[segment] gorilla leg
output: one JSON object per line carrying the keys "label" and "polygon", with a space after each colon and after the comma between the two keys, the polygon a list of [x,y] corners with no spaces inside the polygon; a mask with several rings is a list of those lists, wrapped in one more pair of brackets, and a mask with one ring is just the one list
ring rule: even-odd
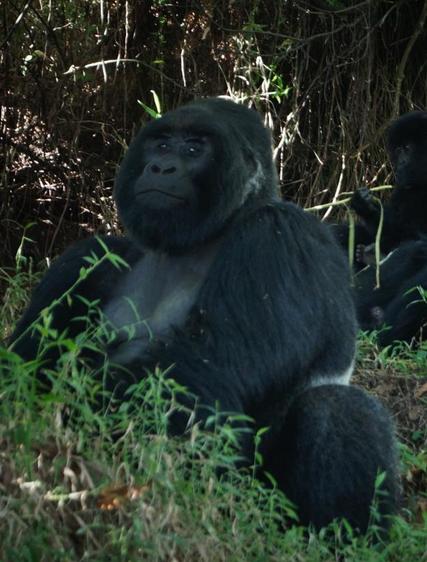
{"label": "gorilla leg", "polygon": [[386,477],[380,488],[376,500],[381,517],[380,526],[385,530],[389,524],[383,517],[395,511],[398,495],[397,465],[392,423],[384,408],[374,399],[358,388],[341,385],[324,385],[309,389],[298,396],[292,404],[285,418],[281,431],[268,451],[264,452],[265,468],[275,479],[288,498],[296,504],[301,523],[305,525],[312,523],[317,530],[338,518],[346,518],[354,529],[365,532],[371,521],[371,505],[375,496],[375,482],[379,473],[386,472]]}
{"label": "gorilla leg", "polygon": [[390,328],[381,332],[378,334],[378,341],[381,346],[391,345],[395,341],[404,341],[409,342],[416,337],[420,330],[427,322],[427,304],[422,298],[417,289],[418,286],[427,291],[427,264],[426,267],[416,275],[408,279],[406,283],[396,295],[387,305],[384,309],[382,323]]}
{"label": "gorilla leg", "polygon": [[[410,291],[415,287],[427,288],[427,242],[424,238],[403,244],[382,262],[380,269],[380,287],[375,290],[375,268],[369,267],[359,273],[355,278],[355,296],[359,322],[362,329],[377,329],[384,323],[391,328],[379,334],[379,345],[389,345],[395,340],[410,341],[427,320],[427,305],[416,291]],[[381,310],[381,315],[376,315],[375,310]]]}

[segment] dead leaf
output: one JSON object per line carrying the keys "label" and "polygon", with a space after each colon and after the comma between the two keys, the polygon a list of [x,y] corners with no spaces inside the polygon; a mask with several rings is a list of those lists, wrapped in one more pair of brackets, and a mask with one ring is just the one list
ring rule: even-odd
{"label": "dead leaf", "polygon": [[138,486],[134,485],[125,485],[115,484],[117,485],[108,486],[99,493],[97,504],[98,508],[105,510],[111,510],[118,509],[126,503],[130,501],[134,501],[143,495],[149,489],[149,485]]}
{"label": "dead leaf", "polygon": [[424,521],[424,517],[427,512],[427,499],[419,499],[417,502],[417,520],[421,525]]}
{"label": "dead leaf", "polygon": [[418,406],[414,406],[409,410],[408,414],[408,418],[412,421],[416,421],[419,419],[421,419],[425,411],[424,407]]}
{"label": "dead leaf", "polygon": [[418,399],[427,394],[427,383],[425,383],[420,388],[419,387],[415,393],[415,397]]}

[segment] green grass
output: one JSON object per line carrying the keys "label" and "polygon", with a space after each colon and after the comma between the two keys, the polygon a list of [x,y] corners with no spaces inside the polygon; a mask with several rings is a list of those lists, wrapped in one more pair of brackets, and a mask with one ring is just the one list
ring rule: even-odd
{"label": "green grass", "polygon": [[[418,562],[427,561],[427,516],[425,511],[427,474],[426,429],[420,422],[422,415],[406,427],[406,418],[396,414],[399,434],[402,438],[402,469],[405,497],[401,513],[395,518],[388,543],[372,545],[369,537],[355,537],[345,545],[341,539],[344,528],[336,525],[319,533],[292,525],[296,515],[294,510],[281,493],[259,484],[253,469],[237,470],[234,465],[238,455],[236,430],[232,428],[232,420],[219,426],[213,414],[209,433],[195,426],[182,438],[166,437],[167,418],[179,407],[174,397],[177,388],[160,373],[155,373],[133,388],[128,402],[119,406],[111,404],[106,413],[97,412],[96,401],[102,389],[79,360],[79,345],[56,334],[67,347],[57,371],[49,373],[53,387],[48,394],[38,394],[35,383],[36,362],[25,363],[5,347],[0,347],[0,562],[111,561],[237,561],[278,561],[319,562],[332,560]],[[422,385],[422,350],[399,355],[379,353],[372,340],[362,340],[358,372],[369,379],[358,381],[375,392],[392,380],[405,381],[397,403],[408,408],[408,421],[415,406],[425,407],[425,400],[411,402],[414,386],[409,386],[411,397],[404,403],[408,383]],[[3,316],[3,333],[10,333],[10,319],[23,302],[19,287],[29,284],[21,268],[19,278],[13,277],[3,303],[9,313]],[[165,387],[173,398],[165,400]]]}

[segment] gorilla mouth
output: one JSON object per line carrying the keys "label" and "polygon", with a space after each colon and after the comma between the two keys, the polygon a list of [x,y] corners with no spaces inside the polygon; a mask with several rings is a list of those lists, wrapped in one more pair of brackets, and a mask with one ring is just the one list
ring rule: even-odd
{"label": "gorilla mouth", "polygon": [[187,200],[185,198],[177,195],[170,192],[155,188],[149,188],[151,189],[147,189],[139,191],[136,195],[138,197],[143,196],[150,193],[158,193],[177,200],[183,201]]}

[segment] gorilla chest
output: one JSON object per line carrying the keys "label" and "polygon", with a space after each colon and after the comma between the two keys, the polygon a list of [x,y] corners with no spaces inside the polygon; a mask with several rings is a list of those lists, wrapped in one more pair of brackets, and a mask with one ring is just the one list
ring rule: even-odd
{"label": "gorilla chest", "polygon": [[168,335],[172,327],[183,327],[191,308],[195,302],[213,259],[215,251],[211,248],[190,256],[170,256],[154,253],[148,253],[127,272],[116,289],[114,294],[103,310],[107,324],[112,330],[112,342],[109,346],[109,356],[116,362],[128,361],[141,355],[153,341]]}

